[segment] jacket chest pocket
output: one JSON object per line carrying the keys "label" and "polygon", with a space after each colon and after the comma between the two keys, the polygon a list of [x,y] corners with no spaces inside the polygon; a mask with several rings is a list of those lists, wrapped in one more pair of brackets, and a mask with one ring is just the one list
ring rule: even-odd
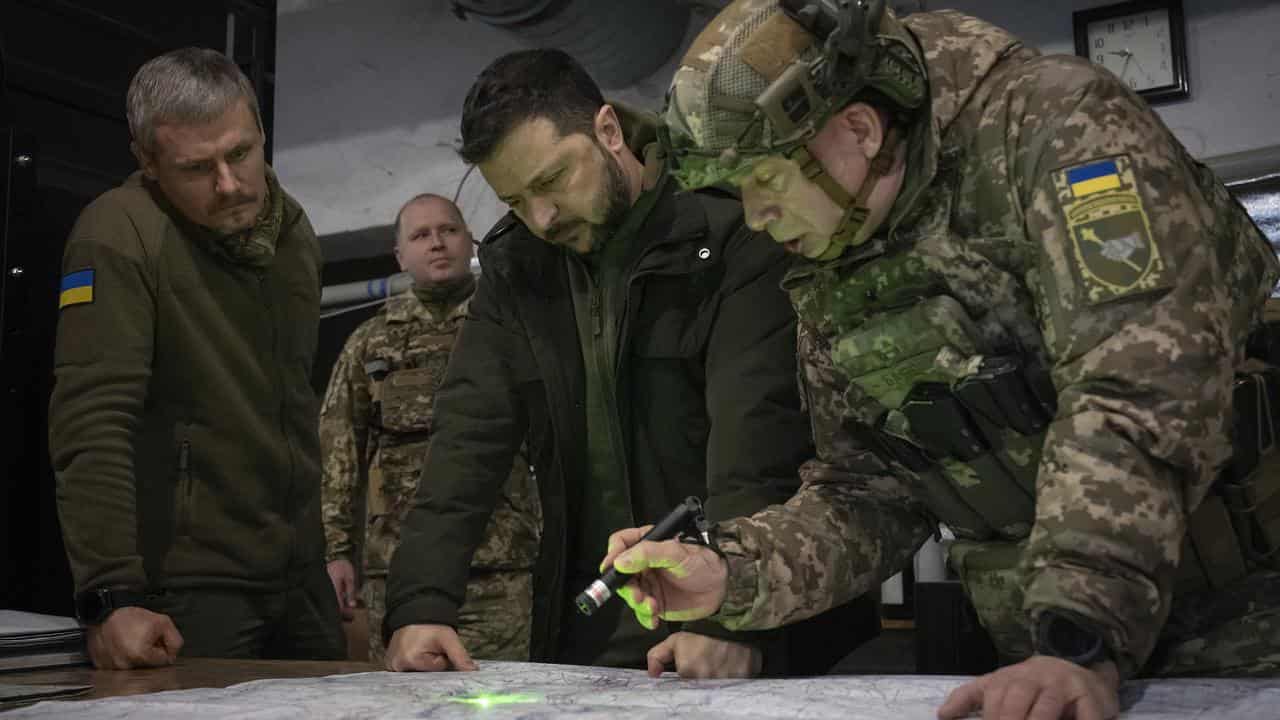
{"label": "jacket chest pocket", "polygon": [[641,359],[652,360],[675,360],[700,358],[707,347],[713,320],[717,310],[718,295],[715,291],[715,272],[710,270],[684,275],[651,277],[646,281],[640,305],[634,320],[631,353]]}
{"label": "jacket chest pocket", "polygon": [[719,296],[699,281],[701,272],[694,275],[656,278],[647,284],[645,300],[635,319],[634,331],[631,335],[630,379],[640,390],[632,394],[632,407],[640,422],[650,429],[653,452],[682,459],[702,456],[709,428],[706,404],[706,356]]}
{"label": "jacket chest pocket", "polygon": [[174,535],[182,536],[189,535],[191,530],[191,519],[194,502],[194,480],[191,464],[191,442],[188,431],[183,427],[177,445],[177,466],[174,495],[175,500]]}
{"label": "jacket chest pocket", "polygon": [[315,353],[317,342],[319,311],[319,296],[297,285],[284,288],[276,296],[278,305],[275,316],[277,331],[280,335],[281,351],[285,357],[302,362],[305,367],[309,368]]}
{"label": "jacket chest pocket", "polygon": [[383,381],[381,396],[381,426],[391,433],[426,433],[431,429],[434,398],[435,392],[447,366],[448,357],[447,353],[433,353],[424,358],[425,366],[390,372]]}

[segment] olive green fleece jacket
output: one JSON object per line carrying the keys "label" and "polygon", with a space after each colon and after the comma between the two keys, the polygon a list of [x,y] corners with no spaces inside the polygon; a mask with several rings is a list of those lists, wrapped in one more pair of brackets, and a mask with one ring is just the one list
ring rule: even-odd
{"label": "olive green fleece jacket", "polygon": [[261,268],[229,262],[211,251],[214,236],[182,218],[155,186],[136,174],[85,208],[64,249],[63,274],[92,269],[92,301],[66,305],[60,310],[55,357],[56,383],[50,406],[50,448],[57,481],[57,503],[76,590],[104,587],[167,588],[216,587],[247,590],[276,590],[293,585],[304,570],[324,561],[319,507],[318,403],[309,382],[317,335],[321,256],[314,232],[300,206],[288,194],[273,261]]}

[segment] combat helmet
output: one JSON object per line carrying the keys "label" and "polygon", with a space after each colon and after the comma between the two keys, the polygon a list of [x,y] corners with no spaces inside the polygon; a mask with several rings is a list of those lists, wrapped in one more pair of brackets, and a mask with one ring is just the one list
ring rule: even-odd
{"label": "combat helmet", "polygon": [[[909,33],[885,6],[884,0],[734,0],[695,38],[674,77],[667,98],[663,139],[672,173],[685,190],[725,183],[750,171],[754,161],[769,155],[790,156],[846,212],[828,253],[837,253],[853,241],[866,218],[865,197],[872,184],[870,176],[858,197],[852,197],[829,177],[803,147],[829,117],[852,101],[876,94],[898,114],[911,114],[928,102],[926,72]],[[873,165],[871,173],[884,174],[897,136],[891,134],[879,167]]]}

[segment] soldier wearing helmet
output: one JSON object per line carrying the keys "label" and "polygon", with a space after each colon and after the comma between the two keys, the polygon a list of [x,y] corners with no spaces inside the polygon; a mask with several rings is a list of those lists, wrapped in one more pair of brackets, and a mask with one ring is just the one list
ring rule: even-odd
{"label": "soldier wearing helmet", "polygon": [[799,353],[818,454],[801,470],[805,485],[792,501],[718,526],[720,555],[683,543],[637,543],[639,530],[615,532],[605,561],[639,575],[623,592],[642,624],[707,616],[736,629],[782,626],[865,591],[902,568],[927,536],[943,527],[955,536],[948,558],[1007,666],[956,689],[939,713],[954,718],[980,707],[987,717],[1106,717],[1118,713],[1118,682],[1134,676],[1275,674],[1280,667],[1280,464],[1270,450],[1280,401],[1280,374],[1246,352],[1280,268],[1265,238],[1217,179],[1190,156],[1142,99],[1109,73],[1075,57],[1043,56],[999,28],[956,12],[919,13],[899,20],[876,1],[736,0],[697,37],[673,81],[665,119],[672,172],[686,188],[729,184],[741,191],[748,223],[807,259],[783,280],[800,317]]}

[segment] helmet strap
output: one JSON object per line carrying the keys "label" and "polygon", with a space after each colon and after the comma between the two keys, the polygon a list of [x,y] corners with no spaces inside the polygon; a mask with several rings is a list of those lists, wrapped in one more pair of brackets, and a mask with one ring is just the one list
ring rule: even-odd
{"label": "helmet strap", "polygon": [[831,200],[845,211],[832,235],[830,246],[816,259],[823,261],[834,259],[844,252],[847,247],[859,245],[868,239],[873,229],[865,226],[871,212],[866,203],[877,182],[891,171],[899,139],[896,130],[891,128],[879,152],[871,161],[866,175],[856,196],[848,194],[825,170],[803,145],[793,152],[792,158],[797,162],[808,179],[818,185]]}

